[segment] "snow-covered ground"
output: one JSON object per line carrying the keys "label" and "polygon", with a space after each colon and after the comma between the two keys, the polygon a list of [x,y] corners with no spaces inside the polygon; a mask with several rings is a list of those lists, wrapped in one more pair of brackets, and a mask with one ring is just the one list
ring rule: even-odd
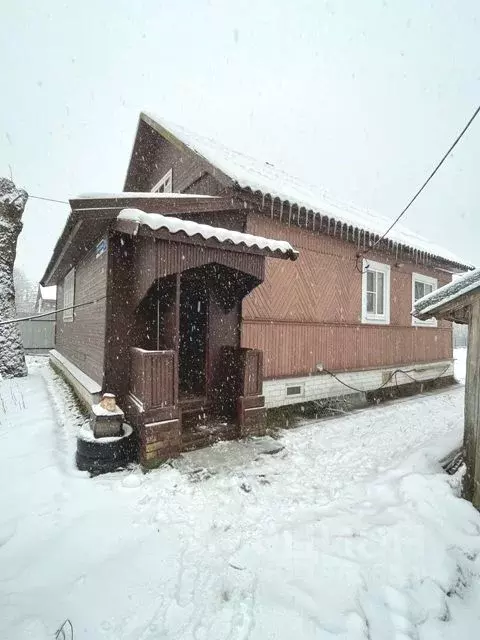
{"label": "snow-covered ground", "polygon": [[460,476],[446,476],[436,461],[460,443],[462,435],[463,386],[370,409],[285,432],[280,440],[286,448],[274,455],[258,455],[235,442],[186,456],[181,462],[143,475],[138,468],[91,479],[73,467],[74,436],[82,421],[66,387],[40,358],[31,362],[29,378],[0,382],[0,639],[49,639],[66,617],[72,621],[76,639],[151,640],[159,638],[195,640],[406,639],[476,638],[480,637],[480,517],[473,507],[457,497]]}

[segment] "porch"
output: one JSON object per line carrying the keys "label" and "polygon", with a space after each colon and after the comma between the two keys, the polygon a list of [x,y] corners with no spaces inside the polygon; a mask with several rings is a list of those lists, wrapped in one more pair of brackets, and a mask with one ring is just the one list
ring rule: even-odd
{"label": "porch", "polygon": [[219,411],[218,405],[207,396],[181,394],[175,399],[175,387],[176,353],[172,350],[151,351],[131,347],[130,386],[127,409],[130,418],[140,428],[140,438],[146,461],[157,457],[152,454],[160,450],[164,456],[173,456],[179,452],[207,446],[219,440],[230,440],[251,435],[261,435],[264,431],[264,399],[261,394],[262,378],[262,355],[260,351],[238,348],[222,348],[221,358],[226,378],[230,378],[234,390],[231,394],[233,405],[230,411]]}
{"label": "porch", "polygon": [[[117,221],[116,234],[123,253],[122,268],[129,295],[123,302],[123,313],[118,315],[117,336],[111,341],[110,358],[115,370],[111,385],[122,397],[127,419],[137,429],[141,462],[149,466],[183,451],[206,446],[216,441],[263,434],[265,427],[265,405],[262,393],[263,371],[263,353],[257,350],[241,348],[240,341],[241,301],[250,291],[263,281],[266,255],[296,259],[296,254],[288,244],[173,218],[144,214],[140,221],[122,218]],[[114,355],[115,341],[125,340],[128,335],[128,348],[121,357]],[[152,229],[151,218],[157,223],[161,220],[162,225]]]}

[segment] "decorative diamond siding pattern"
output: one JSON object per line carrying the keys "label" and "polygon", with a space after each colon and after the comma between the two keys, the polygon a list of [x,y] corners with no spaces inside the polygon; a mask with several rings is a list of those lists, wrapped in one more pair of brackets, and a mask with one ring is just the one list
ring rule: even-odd
{"label": "decorative diamond siding pattern", "polygon": [[264,350],[264,378],[313,374],[318,364],[334,371],[366,369],[374,367],[445,360],[452,357],[452,340],[450,323],[440,322],[438,328],[411,326],[411,273],[419,270],[438,279],[439,286],[448,281],[448,274],[407,263],[396,266],[395,256],[371,252],[371,260],[391,264],[391,321],[389,326],[361,324],[361,273],[356,270],[356,247],[350,243],[279,223],[264,216],[248,215],[247,232],[287,240],[301,253],[296,263],[267,259],[265,281],[245,298],[242,307],[242,346]]}

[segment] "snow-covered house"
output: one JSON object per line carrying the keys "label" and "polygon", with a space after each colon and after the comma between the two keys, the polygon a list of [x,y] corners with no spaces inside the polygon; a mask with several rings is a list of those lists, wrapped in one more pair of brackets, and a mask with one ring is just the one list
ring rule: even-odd
{"label": "snow-covered house", "polygon": [[203,441],[195,428],[226,418],[222,436],[243,434],[261,424],[265,409],[342,395],[354,388],[370,391],[379,387],[452,376],[452,337],[450,323],[411,319],[412,302],[451,280],[452,274],[470,268],[462,259],[397,225],[374,249],[369,249],[390,224],[385,218],[332,201],[323,191],[304,184],[268,163],[259,162],[155,117],[141,113],[123,193],[83,195],[70,201],[72,210],[41,283],[57,286],[57,308],[81,305],[57,315],[56,351],[51,356],[87,402],[102,390],[115,392],[130,421],[139,428],[143,459],[152,461]]}
{"label": "snow-covered house", "polygon": [[[43,287],[42,285],[39,285],[38,288],[36,301],[35,306],[35,313],[44,313],[56,310],[56,286]],[[56,319],[52,315],[52,320]]]}

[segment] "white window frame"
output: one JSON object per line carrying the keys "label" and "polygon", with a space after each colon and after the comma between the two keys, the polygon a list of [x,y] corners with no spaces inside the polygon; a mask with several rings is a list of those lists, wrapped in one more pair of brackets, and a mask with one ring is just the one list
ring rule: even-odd
{"label": "white window frame", "polygon": [[[432,292],[438,288],[438,282],[436,278],[413,272],[412,275],[412,309],[415,303],[415,283],[420,282],[424,284],[432,285]],[[437,327],[437,318],[432,318],[425,320],[421,320],[412,315],[412,325],[416,326]]]}
{"label": "white window frame", "polygon": [[160,193],[161,186],[165,187],[163,190],[164,193],[172,193],[173,189],[173,171],[171,168],[154,186],[150,191],[154,193]]}
{"label": "white window frame", "polygon": [[66,275],[64,279],[63,286],[63,322],[73,322],[74,318],[74,308],[66,309],[66,307],[71,307],[74,305],[75,293],[75,270],[73,267]]}
{"label": "white window frame", "polygon": [[[376,262],[364,258],[362,272],[362,323],[369,324],[382,324],[386,325],[390,324],[390,274],[391,270],[390,265]],[[374,271],[384,273],[384,314],[375,314],[367,311],[367,271]]]}

